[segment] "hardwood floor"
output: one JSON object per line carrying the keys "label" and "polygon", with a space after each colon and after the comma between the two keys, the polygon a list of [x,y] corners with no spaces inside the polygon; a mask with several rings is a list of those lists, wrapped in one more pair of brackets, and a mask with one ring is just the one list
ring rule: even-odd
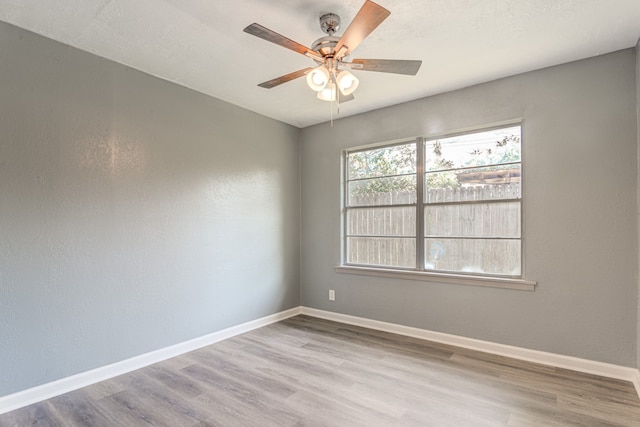
{"label": "hardwood floor", "polygon": [[298,316],[110,380],[29,406],[0,416],[0,426],[247,426],[590,426],[640,426],[640,401],[631,383],[574,372],[308,317]]}

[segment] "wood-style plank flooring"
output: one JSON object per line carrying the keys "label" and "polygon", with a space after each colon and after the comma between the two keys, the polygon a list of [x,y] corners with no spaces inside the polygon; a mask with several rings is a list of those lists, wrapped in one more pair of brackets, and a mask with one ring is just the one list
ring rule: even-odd
{"label": "wood-style plank flooring", "polygon": [[621,426],[640,426],[640,401],[631,383],[544,366],[304,316],[297,316],[101,383],[41,402],[0,416],[0,426],[238,426]]}

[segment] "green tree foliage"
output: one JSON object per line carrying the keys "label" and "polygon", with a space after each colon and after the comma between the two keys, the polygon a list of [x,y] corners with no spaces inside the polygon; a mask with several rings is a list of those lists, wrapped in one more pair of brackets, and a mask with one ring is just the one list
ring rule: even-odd
{"label": "green tree foliage", "polygon": [[416,167],[416,149],[415,144],[406,144],[373,150],[351,153],[348,158],[349,180],[358,180],[351,183],[350,191],[356,194],[370,194],[397,191],[415,191],[416,187],[415,177]]}
{"label": "green tree foliage", "polygon": [[455,166],[453,161],[445,159],[443,156],[441,141],[436,140],[433,144],[432,155],[427,154],[427,170],[440,171],[442,172],[426,173],[426,185],[427,189],[438,188],[456,188],[460,186],[456,175],[451,169]]}
{"label": "green tree foliage", "polygon": [[470,154],[470,158],[462,166],[474,166],[497,165],[507,163],[520,161],[520,137],[516,135],[509,135],[496,142],[494,147],[481,149],[474,149]]}
{"label": "green tree foliage", "polygon": [[[351,194],[372,194],[392,192],[411,191],[416,191],[416,147],[413,143],[351,153],[348,157],[348,175],[351,182],[350,187]],[[426,175],[426,188],[456,188],[461,185],[458,179],[459,172],[455,168],[464,167],[475,167],[492,166],[496,169],[502,168],[501,164],[520,161],[520,137],[516,135],[508,135],[493,143],[474,148],[455,161],[446,158],[447,150],[440,141],[436,141],[429,145],[431,152],[427,154],[427,171],[433,171]]]}

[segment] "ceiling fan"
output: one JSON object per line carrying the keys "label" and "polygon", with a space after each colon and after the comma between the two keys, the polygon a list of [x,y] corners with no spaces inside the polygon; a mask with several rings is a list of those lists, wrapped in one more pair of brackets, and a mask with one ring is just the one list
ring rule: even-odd
{"label": "ceiling fan", "polygon": [[421,65],[422,60],[354,59],[350,61],[345,60],[369,34],[383,22],[390,14],[388,10],[370,0],[366,0],[342,36],[338,37],[334,35],[340,26],[340,17],[332,12],[320,16],[320,27],[328,35],[318,39],[308,48],[259,24],[254,23],[244,28],[245,32],[309,57],[319,65],[302,69],[259,84],[258,86],[269,89],[306,75],[309,87],[317,92],[317,97],[322,100],[343,102],[353,99],[353,93],[359,84],[359,80],[348,70],[372,71],[410,75],[416,75]]}

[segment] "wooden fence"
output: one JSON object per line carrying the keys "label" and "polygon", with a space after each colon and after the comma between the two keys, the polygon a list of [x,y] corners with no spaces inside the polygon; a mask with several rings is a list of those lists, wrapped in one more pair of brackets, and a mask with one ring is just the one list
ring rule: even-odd
{"label": "wooden fence", "polygon": [[[480,272],[511,275],[520,275],[521,204],[516,199],[520,199],[520,182],[439,189],[428,189],[425,200],[429,203],[446,203],[441,205],[427,205],[425,209],[425,262],[428,269],[448,271]],[[368,206],[363,208],[349,210],[347,220],[347,234],[355,236],[347,238],[347,259],[349,263],[402,267],[415,267],[416,257],[416,210],[415,206],[375,207],[382,205],[415,204],[415,192],[391,192],[376,194],[351,195],[350,201],[352,206]]]}

